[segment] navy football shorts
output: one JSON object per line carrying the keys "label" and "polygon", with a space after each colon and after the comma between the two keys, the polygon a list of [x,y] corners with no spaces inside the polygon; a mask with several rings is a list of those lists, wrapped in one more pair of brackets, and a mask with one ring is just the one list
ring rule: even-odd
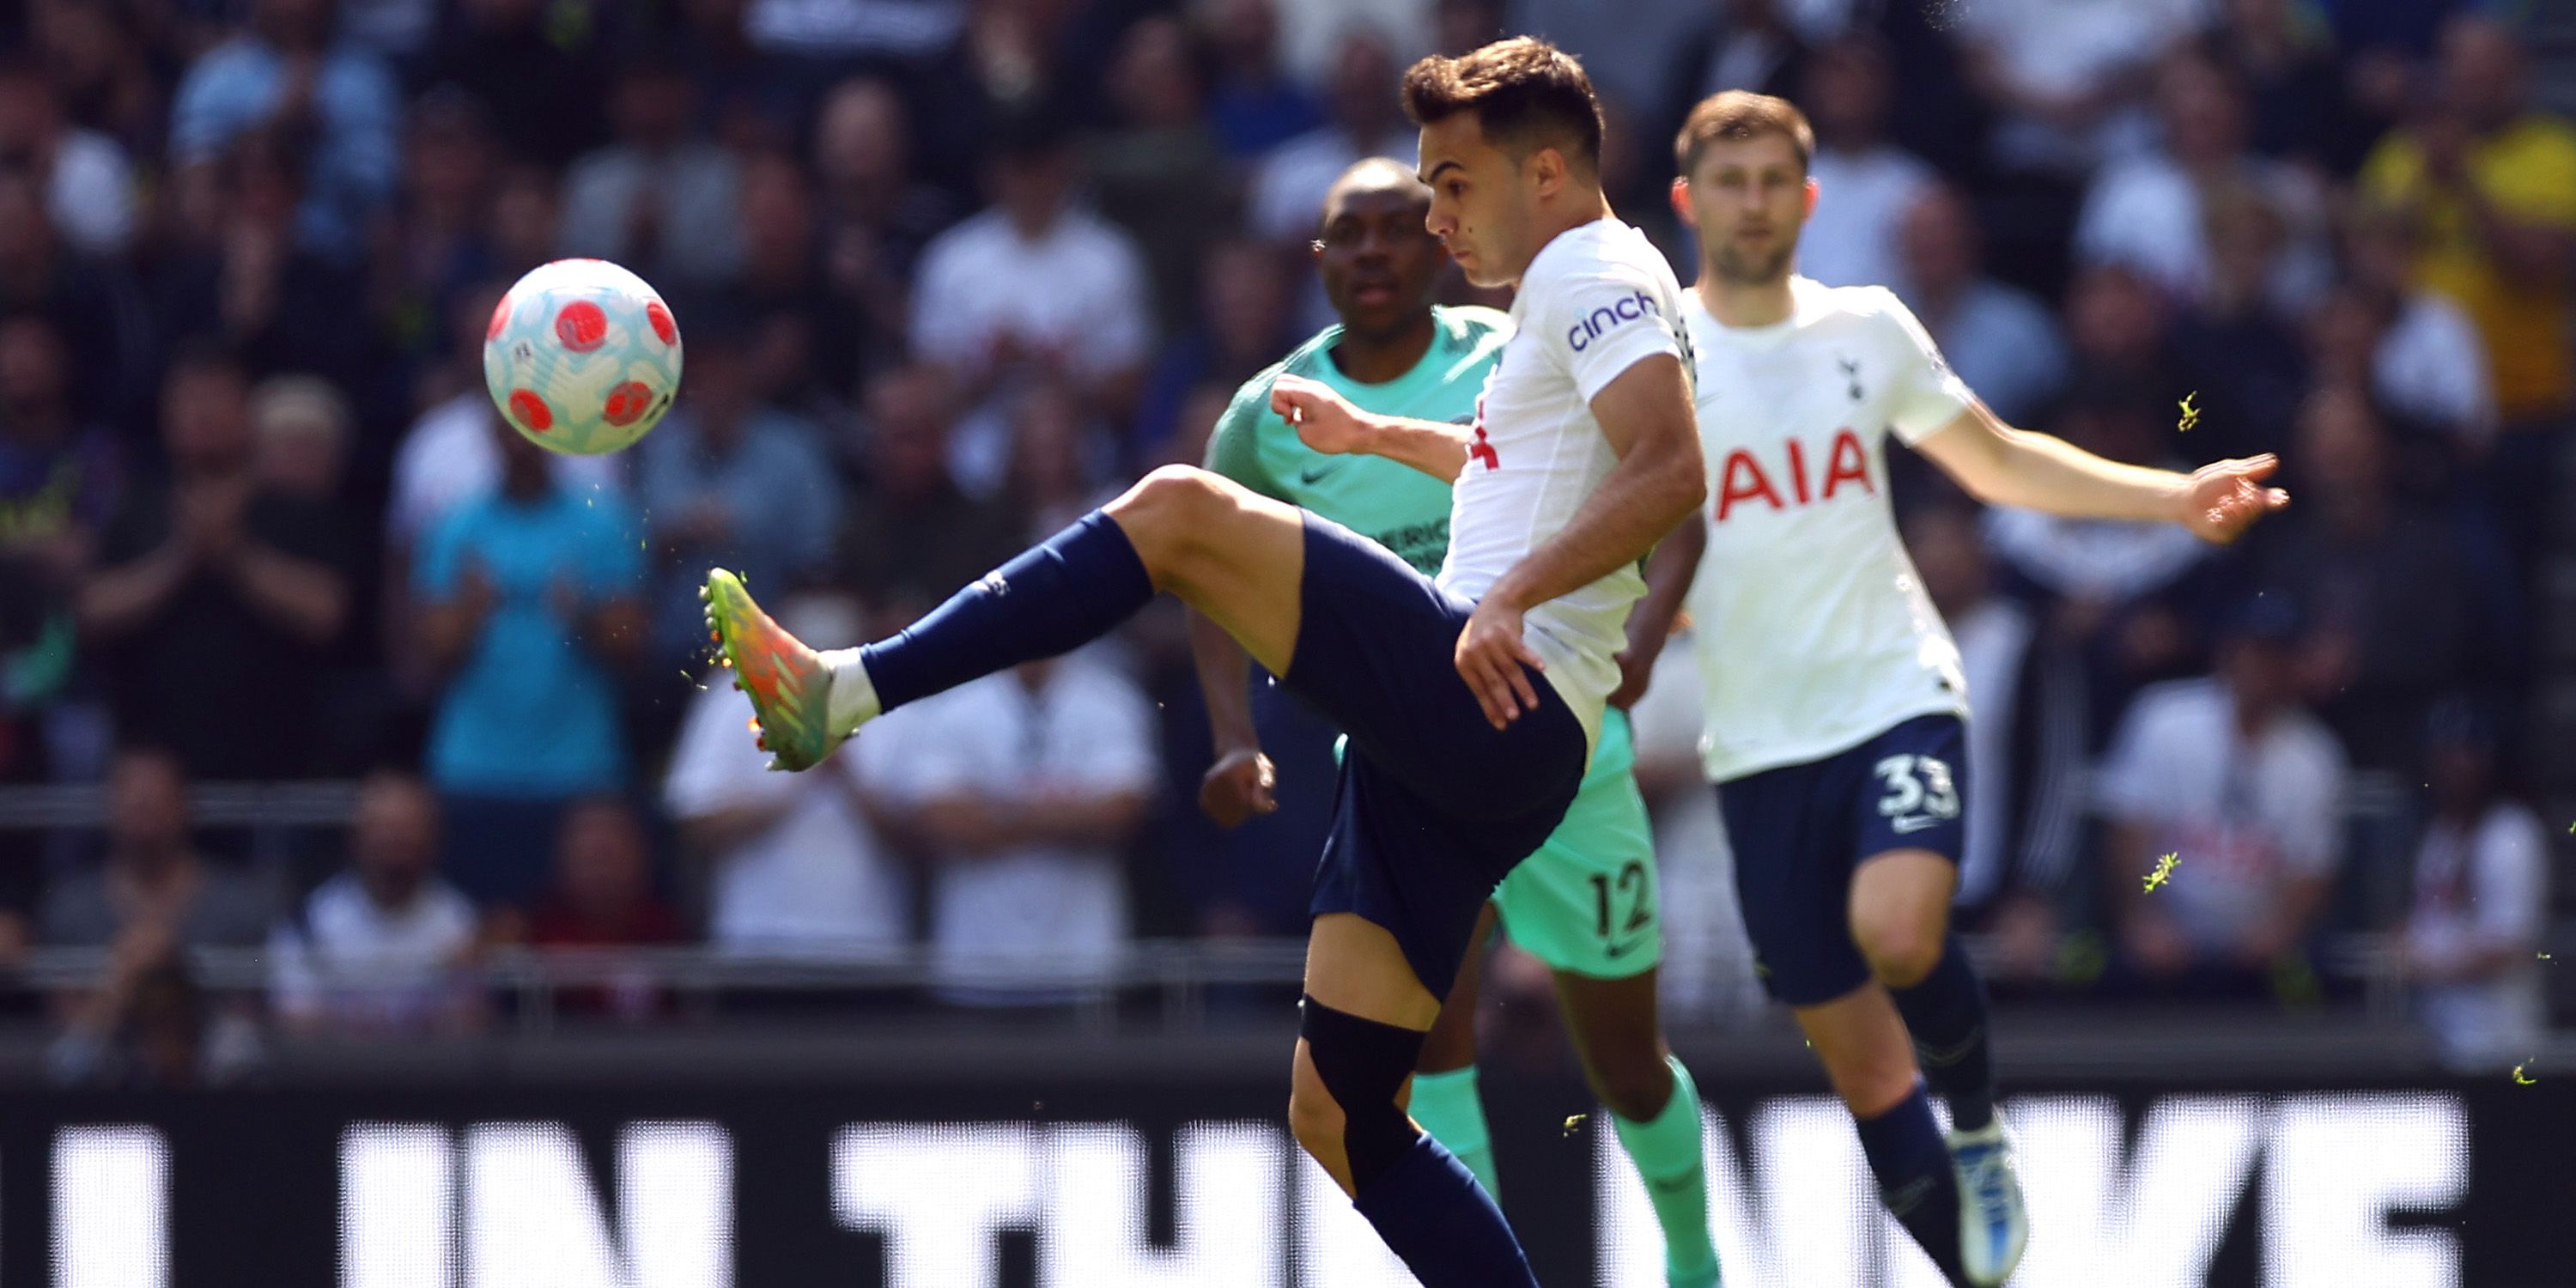
{"label": "navy football shorts", "polygon": [[1539,703],[1501,731],[1493,728],[1454,664],[1455,644],[1473,608],[1376,544],[1312,513],[1306,513],[1300,633],[1283,684],[1349,734],[1333,819],[1315,877],[1311,913],[1354,913],[1391,932],[1426,989],[1439,998],[1450,992],[1480,910],[1504,875],[1548,838],[1577,794],[1588,754],[1583,726],[1543,676],[1529,672]]}
{"label": "navy football shorts", "polygon": [[1872,975],[1850,932],[1849,903],[1852,876],[1862,861],[1901,848],[1927,850],[1958,864],[1963,849],[1964,727],[1957,715],[1935,714],[1908,719],[1853,748],[1817,761],[1766,770],[1725,782],[1717,790],[1734,862],[1741,912],[1764,986],[1771,996],[1793,1007],[1830,1002],[1862,986]]}

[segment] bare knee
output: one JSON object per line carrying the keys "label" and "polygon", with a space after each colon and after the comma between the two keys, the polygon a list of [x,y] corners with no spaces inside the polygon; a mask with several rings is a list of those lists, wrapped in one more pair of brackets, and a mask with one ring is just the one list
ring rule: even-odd
{"label": "bare knee", "polygon": [[1836,1053],[1824,1060],[1827,1076],[1836,1094],[1856,1117],[1867,1118],[1879,1116],[1911,1094],[1918,1076],[1910,1048],[1901,1041],[1885,1049],[1874,1048]]}
{"label": "bare knee", "polygon": [[1217,521],[1220,512],[1231,504],[1219,477],[1191,466],[1162,466],[1148,473],[1105,507],[1151,567],[1157,554],[1178,554]]}
{"label": "bare knee", "polygon": [[1309,1086],[1301,1079],[1292,1089],[1288,1110],[1289,1121],[1293,1135],[1307,1153],[1321,1160],[1340,1161],[1344,1150],[1343,1138],[1346,1120],[1341,1109],[1319,1085]]}
{"label": "bare knee", "polygon": [[1906,989],[1922,982],[1939,963],[1945,937],[1939,924],[1927,924],[1928,919],[1904,915],[1874,917],[1863,913],[1855,916],[1854,936],[1876,979],[1890,989]]}
{"label": "bare knee", "polygon": [[1633,1049],[1594,1053],[1586,1070],[1593,1094],[1615,1114],[1631,1122],[1648,1122],[1661,1115],[1675,1090],[1673,1075],[1660,1050],[1653,1044],[1639,1044]]}

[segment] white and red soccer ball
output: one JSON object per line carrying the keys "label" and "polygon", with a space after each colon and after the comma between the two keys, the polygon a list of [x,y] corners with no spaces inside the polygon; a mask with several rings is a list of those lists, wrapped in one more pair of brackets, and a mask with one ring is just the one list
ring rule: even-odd
{"label": "white and red soccer ball", "polygon": [[522,277],[500,301],[487,328],[483,361],[488,391],[503,418],[530,440],[552,451],[591,456],[620,450],[639,440],[664,416],[676,395],[682,371],[682,341],[671,311],[649,283],[618,265],[599,259],[567,259],[544,264]]}

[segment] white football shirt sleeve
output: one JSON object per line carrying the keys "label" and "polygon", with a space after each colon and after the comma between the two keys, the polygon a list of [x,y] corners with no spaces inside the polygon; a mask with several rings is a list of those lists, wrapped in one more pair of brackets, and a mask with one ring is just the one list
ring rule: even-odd
{"label": "white football shirt sleeve", "polygon": [[1975,401],[1973,393],[1954,373],[1921,323],[1891,291],[1873,288],[1880,298],[1884,316],[1898,332],[1896,347],[1897,372],[1890,407],[1890,427],[1907,445],[1915,445],[1952,422]]}
{"label": "white football shirt sleeve", "polygon": [[1676,334],[1678,320],[1666,316],[1648,277],[1614,263],[1582,266],[1544,285],[1546,304],[1540,324],[1552,350],[1560,355],[1580,394],[1587,404],[1630,366],[1657,353],[1683,357],[1686,349]]}

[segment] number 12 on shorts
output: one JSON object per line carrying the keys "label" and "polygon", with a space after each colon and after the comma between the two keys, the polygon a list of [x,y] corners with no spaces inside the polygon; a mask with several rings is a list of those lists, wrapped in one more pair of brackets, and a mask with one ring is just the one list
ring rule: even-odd
{"label": "number 12 on shorts", "polygon": [[1902,753],[1881,759],[1873,769],[1888,789],[1877,805],[1881,814],[1891,820],[1892,829],[1901,834],[1927,828],[1958,817],[1961,805],[1949,764],[1939,758]]}
{"label": "number 12 on shorts", "polygon": [[[1654,912],[1645,895],[1646,875],[1643,860],[1632,859],[1624,864],[1615,877],[1615,886],[1619,895],[1628,901],[1629,913],[1618,927],[1618,933],[1632,934],[1652,924]],[[1610,940],[1614,934],[1613,895],[1614,880],[1610,875],[1596,873],[1587,877],[1596,895],[1597,921],[1596,932],[1599,939]]]}

